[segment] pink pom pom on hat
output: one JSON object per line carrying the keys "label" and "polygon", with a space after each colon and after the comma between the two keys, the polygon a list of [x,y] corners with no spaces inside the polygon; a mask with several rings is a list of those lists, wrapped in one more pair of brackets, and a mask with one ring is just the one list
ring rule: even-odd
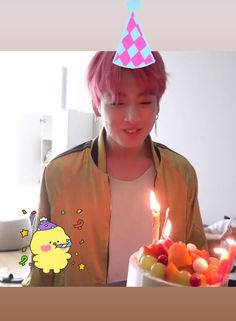
{"label": "pink pom pom on hat", "polygon": [[145,67],[155,62],[155,60],[153,56],[150,48],[146,41],[139,25],[136,17],[134,11],[136,9],[140,6],[140,2],[136,0],[129,0],[128,5],[129,9],[131,12],[128,23],[124,32],[123,33],[122,38],[116,52],[113,62],[116,65],[123,67],[132,69]]}

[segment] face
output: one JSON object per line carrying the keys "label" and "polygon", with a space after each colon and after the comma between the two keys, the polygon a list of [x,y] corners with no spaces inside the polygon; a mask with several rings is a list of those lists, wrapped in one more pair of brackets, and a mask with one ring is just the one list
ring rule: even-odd
{"label": "face", "polygon": [[58,226],[54,228],[54,229],[42,231],[36,231],[33,235],[31,243],[31,249],[33,254],[48,253],[55,250],[59,251],[68,252],[70,248],[69,246],[67,247],[55,247],[58,245],[65,244],[70,240],[69,236],[66,235],[64,231],[61,227]]}
{"label": "face", "polygon": [[156,96],[147,92],[143,92],[136,79],[131,72],[124,71],[119,92],[118,99],[113,102],[110,93],[106,93],[102,98],[99,110],[107,133],[107,142],[113,147],[134,148],[138,148],[142,147],[146,138],[152,129],[156,116],[159,111],[159,108]]}

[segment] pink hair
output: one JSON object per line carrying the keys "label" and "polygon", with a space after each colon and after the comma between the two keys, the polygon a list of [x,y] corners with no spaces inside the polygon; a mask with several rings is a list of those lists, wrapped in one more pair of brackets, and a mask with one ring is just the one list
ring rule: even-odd
{"label": "pink hair", "polygon": [[121,76],[124,71],[128,71],[132,73],[136,76],[141,88],[144,89],[151,94],[155,94],[158,102],[161,98],[166,88],[167,74],[165,70],[165,66],[161,56],[157,51],[152,52],[156,62],[146,67],[134,69],[129,69],[118,66],[112,63],[115,53],[114,51],[98,51],[94,56],[90,62],[88,67],[87,74],[87,83],[89,91],[93,101],[93,107],[96,114],[97,114],[97,110],[100,104],[101,99],[104,94],[109,93],[112,95],[112,99],[115,98],[119,90],[119,85],[121,80]]}

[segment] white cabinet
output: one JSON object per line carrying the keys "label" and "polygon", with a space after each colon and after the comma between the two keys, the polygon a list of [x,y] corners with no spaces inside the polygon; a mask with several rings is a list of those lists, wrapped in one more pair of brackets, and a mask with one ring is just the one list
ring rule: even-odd
{"label": "white cabinet", "polygon": [[34,114],[20,114],[18,117],[17,140],[16,150],[18,155],[17,164],[17,171],[18,181],[17,183],[21,189],[39,184],[40,172],[39,162],[40,156],[40,115]]}
{"label": "white cabinet", "polygon": [[52,157],[54,157],[61,153],[78,145],[84,142],[93,138],[93,120],[94,116],[90,113],[81,112],[73,110],[68,111],[66,110],[62,110],[53,115],[53,120],[52,143]]}
{"label": "white cabinet", "polygon": [[97,136],[102,125],[100,119],[97,123],[92,113],[81,112],[73,110],[64,110],[62,109],[55,113],[50,115],[25,114],[20,115],[19,121],[18,142],[18,174],[19,185],[21,189],[27,188],[35,186],[39,183],[44,167],[48,164],[51,159],[64,152]]}
{"label": "white cabinet", "polygon": [[51,158],[52,144],[52,115],[45,115],[40,118],[41,130],[41,156],[40,160],[41,166],[46,165],[50,159]]}
{"label": "white cabinet", "polygon": [[51,115],[45,115],[41,117],[41,172],[50,160],[60,154],[74,147],[91,139],[96,136],[97,132],[94,128],[94,115],[91,113],[81,112],[73,110],[63,110],[63,109]]}

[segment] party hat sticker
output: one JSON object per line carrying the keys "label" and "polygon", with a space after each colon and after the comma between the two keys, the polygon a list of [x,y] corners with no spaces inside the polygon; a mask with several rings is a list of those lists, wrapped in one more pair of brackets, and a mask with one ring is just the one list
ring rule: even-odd
{"label": "party hat sticker", "polygon": [[128,23],[123,34],[115,55],[113,62],[116,65],[123,67],[132,69],[145,67],[155,62],[155,60],[153,56],[150,48],[145,39],[143,32],[142,32],[136,17],[134,11],[140,7],[140,0],[128,0],[128,8],[131,13],[129,19]]}
{"label": "party hat sticker", "polygon": [[[39,269],[42,269],[44,273],[49,273],[52,269],[54,273],[58,273],[68,265],[68,261],[71,257],[71,253],[67,253],[72,245],[71,239],[65,232],[63,228],[49,221],[46,217],[40,218],[40,223],[37,230],[34,233],[31,240],[30,247],[33,257],[34,266]],[[27,256],[23,255],[19,264],[25,263]]]}

